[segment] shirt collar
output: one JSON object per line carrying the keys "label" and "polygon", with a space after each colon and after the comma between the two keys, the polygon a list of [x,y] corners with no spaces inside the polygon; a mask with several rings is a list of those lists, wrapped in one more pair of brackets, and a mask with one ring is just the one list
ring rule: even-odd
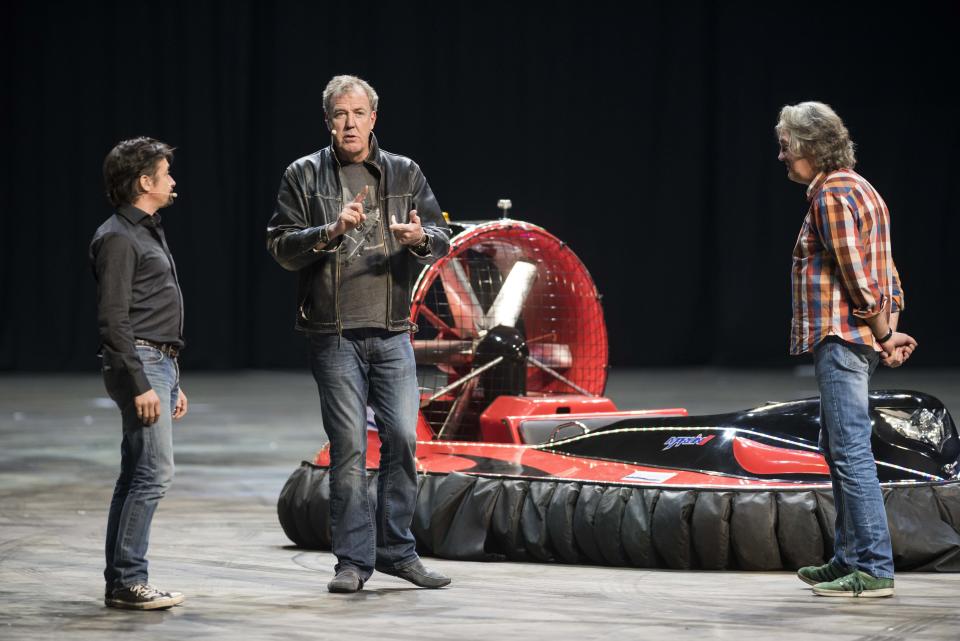
{"label": "shirt collar", "polygon": [[156,226],[160,224],[160,218],[158,212],[152,216],[131,204],[126,204],[118,208],[118,214],[122,216],[132,224],[135,225],[143,223],[148,226]]}
{"label": "shirt collar", "polygon": [[815,177],[808,186],[806,193],[807,201],[811,200],[818,191],[825,180],[827,176],[827,172],[821,171]]}

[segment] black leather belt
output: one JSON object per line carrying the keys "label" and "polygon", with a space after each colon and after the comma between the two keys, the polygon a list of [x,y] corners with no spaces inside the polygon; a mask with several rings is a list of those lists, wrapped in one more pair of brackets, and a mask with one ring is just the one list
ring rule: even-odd
{"label": "black leather belt", "polygon": [[139,345],[151,347],[157,350],[171,358],[177,358],[179,351],[178,347],[171,344],[163,344],[143,339],[135,339],[135,345]]}

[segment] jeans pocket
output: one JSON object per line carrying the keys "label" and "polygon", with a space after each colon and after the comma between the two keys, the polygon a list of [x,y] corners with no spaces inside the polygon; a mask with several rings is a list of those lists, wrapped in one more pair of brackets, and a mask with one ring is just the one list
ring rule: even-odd
{"label": "jeans pocket", "polygon": [[839,365],[852,372],[869,372],[871,367],[870,361],[868,357],[862,350],[852,346],[842,345],[836,350],[838,354],[837,360]]}
{"label": "jeans pocket", "polygon": [[137,352],[142,364],[147,365],[160,363],[164,359],[164,354],[159,350],[153,347],[144,345],[137,345],[136,348]]}

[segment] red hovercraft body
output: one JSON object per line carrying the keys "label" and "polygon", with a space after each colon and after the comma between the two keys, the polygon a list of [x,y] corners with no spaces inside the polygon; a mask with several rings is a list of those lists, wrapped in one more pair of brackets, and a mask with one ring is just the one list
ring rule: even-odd
{"label": "red hovercraft body", "polygon": [[[608,344],[600,297],[588,272],[568,246],[538,226],[506,219],[484,223],[455,225],[450,254],[422,272],[414,291],[410,318],[419,326],[413,340],[421,391],[417,454],[420,485],[414,529],[421,551],[458,559],[501,558],[691,569],[776,569],[823,562],[832,551],[834,509],[828,467],[818,451],[819,399],[772,403],[740,412],[690,417],[682,407],[621,411],[605,396]],[[902,569],[960,570],[960,483],[956,482],[960,442],[952,417],[940,401],[921,392],[892,390],[871,392],[873,447],[886,498],[897,566]],[[282,491],[277,508],[284,531],[294,542],[307,547],[329,548],[327,446],[294,473]],[[368,428],[367,466],[373,495],[380,448],[374,417]]]}

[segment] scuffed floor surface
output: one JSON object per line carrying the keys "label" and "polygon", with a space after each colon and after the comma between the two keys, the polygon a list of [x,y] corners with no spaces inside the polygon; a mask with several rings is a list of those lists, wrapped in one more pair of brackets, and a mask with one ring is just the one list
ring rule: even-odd
{"label": "scuffed floor surface", "polygon": [[[330,554],[297,550],[284,536],[276,519],[276,498],[285,480],[302,459],[309,459],[323,440],[314,383],[306,372],[249,372],[217,375],[187,373],[184,384],[191,401],[191,414],[175,428],[177,477],[154,522],[150,552],[152,583],[187,594],[185,604],[164,612],[125,612],[102,606],[102,543],[107,507],[119,459],[119,418],[96,376],[5,376],[0,379],[0,636],[1,640],[39,639],[102,640],[139,638],[200,641],[210,639],[541,639],[718,639],[791,641],[828,635],[833,640],[958,639],[960,575],[900,574],[894,599],[860,600],[815,598],[791,573],[712,573],[513,563],[468,563],[429,558],[426,562],[454,577],[450,589],[421,591],[396,578],[377,574],[357,595],[330,595],[325,589],[334,561]],[[815,387],[807,371],[638,370],[613,372],[607,393],[623,408],[686,405],[691,412],[729,411],[768,401],[812,395]],[[878,375],[873,386],[914,388],[936,394],[960,417],[960,372],[913,370]]]}

